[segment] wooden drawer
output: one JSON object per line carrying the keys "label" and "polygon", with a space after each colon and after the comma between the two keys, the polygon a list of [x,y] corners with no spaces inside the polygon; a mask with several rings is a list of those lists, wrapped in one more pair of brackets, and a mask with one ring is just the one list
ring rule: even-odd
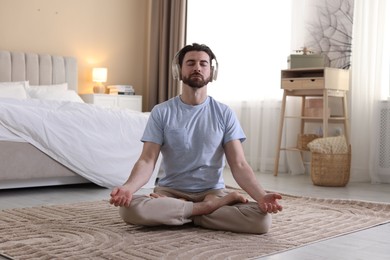
{"label": "wooden drawer", "polygon": [[118,95],[98,94],[82,94],[81,97],[86,103],[89,103],[104,107],[114,107],[125,108],[134,110],[142,112],[142,96],[138,95]]}
{"label": "wooden drawer", "polygon": [[304,90],[308,89],[317,90],[323,89],[336,90],[349,90],[349,72],[348,70],[333,68],[308,68],[304,69],[300,68],[298,69],[290,69],[281,71],[281,88],[288,90]]}
{"label": "wooden drawer", "polygon": [[323,89],[324,87],[324,78],[292,78],[288,79],[282,79],[281,84],[281,88],[284,89],[292,90],[307,89]]}
{"label": "wooden drawer", "polygon": [[142,97],[138,95],[120,95],[122,96],[118,96],[118,104],[117,102],[118,107],[125,108],[127,108],[138,111],[142,111]]}

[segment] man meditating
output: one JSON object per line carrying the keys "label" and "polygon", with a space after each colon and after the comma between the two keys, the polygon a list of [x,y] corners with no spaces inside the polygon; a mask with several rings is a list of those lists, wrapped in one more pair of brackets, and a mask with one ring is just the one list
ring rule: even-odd
{"label": "man meditating", "polygon": [[[120,207],[120,215],[124,221],[130,224],[150,226],[163,225],[181,225],[191,222],[195,225],[210,229],[260,234],[268,232],[272,221],[271,213],[276,213],[282,210],[282,206],[277,201],[283,197],[276,193],[267,193],[258,182],[254,173],[245,158],[242,143],[246,138],[237,118],[229,107],[215,100],[207,94],[207,84],[217,77],[218,64],[215,55],[208,46],[194,43],[186,46],[178,52],[174,59],[172,68],[174,76],[183,82],[182,94],[155,106],[152,111],[142,138],[143,150],[126,183],[112,190],[110,203]],[[162,157],[162,175],[151,195],[133,195],[149,180],[161,151]],[[225,164],[225,156],[237,184],[250,195],[254,202],[248,200],[238,192],[225,190],[223,171]]]}

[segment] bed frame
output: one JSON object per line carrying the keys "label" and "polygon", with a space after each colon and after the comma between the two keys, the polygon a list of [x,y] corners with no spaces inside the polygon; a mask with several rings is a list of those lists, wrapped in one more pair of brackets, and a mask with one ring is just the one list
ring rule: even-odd
{"label": "bed frame", "polygon": [[[0,141],[0,189],[18,188],[42,186],[60,185],[69,184],[88,183],[89,181],[75,173],[42,152],[29,143],[5,141]],[[78,84],[77,61],[74,57],[57,56],[45,54],[0,51],[0,82],[23,81],[28,80],[30,85],[45,85],[58,84],[67,82],[69,87],[77,92]]]}

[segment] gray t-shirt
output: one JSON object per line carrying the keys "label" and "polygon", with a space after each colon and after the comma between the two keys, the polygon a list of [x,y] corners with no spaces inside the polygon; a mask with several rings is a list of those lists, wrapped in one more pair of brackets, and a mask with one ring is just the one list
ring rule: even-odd
{"label": "gray t-shirt", "polygon": [[188,105],[182,102],[179,95],[167,101],[157,105],[153,108],[141,141],[146,142],[153,142],[161,145],[162,161],[161,167],[163,174],[157,185],[159,186],[168,187],[188,192],[201,192],[210,189],[221,189],[225,187],[222,173],[225,163],[223,144],[233,140],[239,140],[242,142],[246,139],[245,135],[233,111],[226,105],[216,101],[210,96],[201,104],[194,106]]}

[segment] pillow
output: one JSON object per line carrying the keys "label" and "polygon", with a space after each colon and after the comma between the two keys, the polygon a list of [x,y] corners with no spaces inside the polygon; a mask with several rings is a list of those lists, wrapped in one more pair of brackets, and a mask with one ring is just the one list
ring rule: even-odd
{"label": "pillow", "polygon": [[319,138],[312,141],[307,145],[312,153],[313,152],[314,152],[326,154],[343,154],[348,153],[348,147],[345,136],[339,136],[337,137],[333,137]]}
{"label": "pillow", "polygon": [[68,90],[68,85],[67,83],[63,83],[61,84],[45,85],[29,86],[27,89],[27,91],[30,97],[33,98],[38,98],[41,96],[45,96],[46,94],[44,93],[48,92],[63,91]]}
{"label": "pillow", "polygon": [[43,100],[47,100],[66,101],[84,103],[84,102],[78,94],[73,90],[49,90],[47,91],[39,91],[35,93],[33,98]]}
{"label": "pillow", "polygon": [[29,86],[29,81],[16,81],[12,82],[0,82],[0,86],[5,85],[18,85],[22,84],[25,88],[27,90]]}
{"label": "pillow", "polygon": [[5,98],[25,99],[29,98],[28,97],[28,94],[26,90],[26,85],[28,85],[28,82],[4,82],[0,83],[0,97]]}

